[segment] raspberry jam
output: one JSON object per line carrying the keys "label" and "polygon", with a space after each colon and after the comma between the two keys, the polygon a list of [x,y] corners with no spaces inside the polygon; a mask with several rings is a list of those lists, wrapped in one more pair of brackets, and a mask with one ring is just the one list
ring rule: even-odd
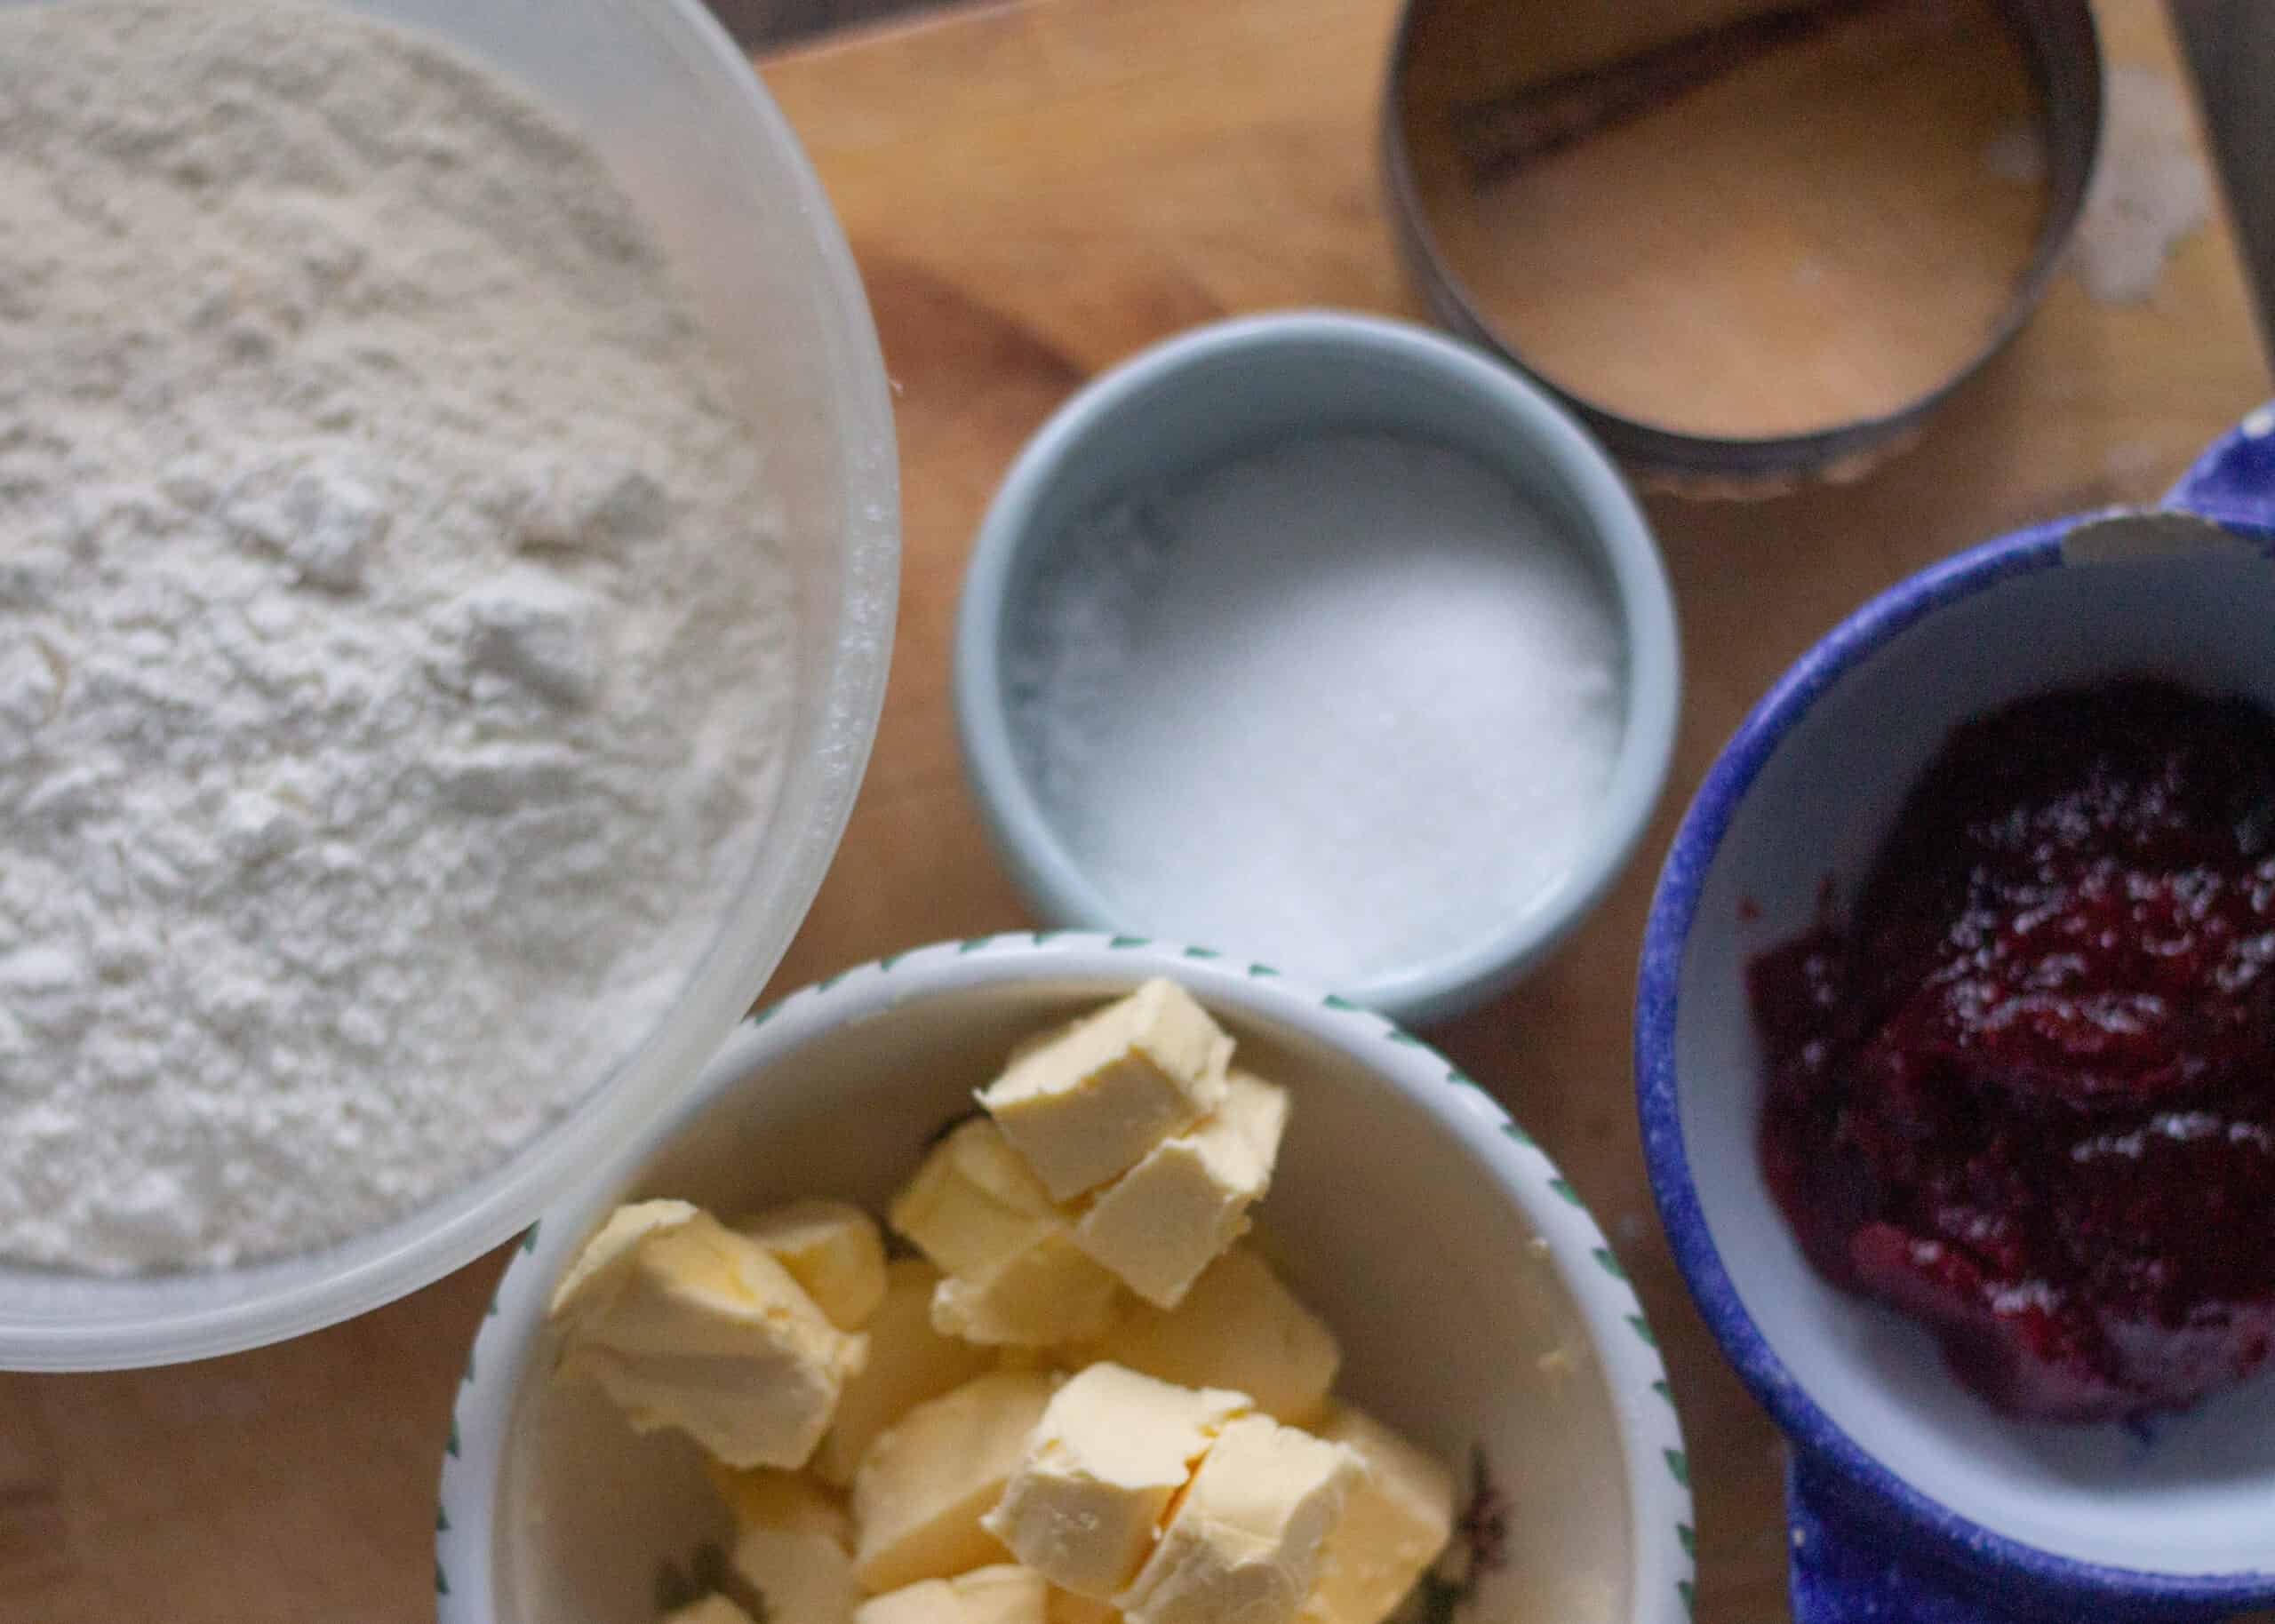
{"label": "raspberry jam", "polygon": [[1771,1069],[1760,1147],[1768,1180],[1814,1265],[1836,1284],[1896,1306],[1934,1328],[1958,1377],[2004,1411],[2048,1420],[2099,1421],[2183,1406],[2255,1373],[2275,1349],[2275,716],[2245,701],[2207,699],[2163,683],[2134,681],[2024,700],[1958,729],[1916,786],[1854,906],[1749,965],[1750,997]]}

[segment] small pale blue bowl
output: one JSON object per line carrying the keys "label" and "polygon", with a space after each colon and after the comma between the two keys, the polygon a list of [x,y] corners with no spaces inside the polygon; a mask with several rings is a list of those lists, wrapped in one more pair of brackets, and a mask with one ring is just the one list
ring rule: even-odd
{"label": "small pale blue bowl", "polygon": [[[1537,387],[1471,347],[1408,324],[1333,312],[1294,312],[1211,323],[1145,351],[1084,386],[1044,425],[1014,463],[980,527],[967,572],[955,638],[953,692],[964,764],[989,833],[1009,871],[1043,921],[1059,927],[1178,935],[1177,919],[1130,919],[1080,864],[1031,784],[1012,734],[1004,661],[1042,558],[1079,517],[1133,489],[1174,480],[1288,439],[1348,432],[1389,433],[1457,450],[1496,470],[1553,517],[1608,584],[1624,630],[1626,712],[1622,742],[1592,840],[1560,880],[1487,941],[1451,946],[1443,954],[1334,991],[1409,1023],[1438,1021],[1481,1002],[1537,963],[1594,908],[1632,854],[1664,783],[1677,720],[1680,660],[1674,610],[1663,565],[1641,512],[1608,458],[1574,418]],[[1210,945],[1238,953],[1249,944],[1229,940]]]}
{"label": "small pale blue bowl", "polygon": [[1744,983],[1748,959],[1815,920],[1824,882],[1850,898],[1911,786],[1957,724],[2018,697],[2052,689],[2148,673],[2275,706],[2275,410],[2263,410],[2213,449],[2159,509],[2093,513],[2040,525],[1979,546],[1918,574],[1860,609],[1800,660],[1749,715],[1708,774],[1672,845],[1646,929],[1635,1022],[1635,1060],[1646,1162],[1675,1258],[1727,1357],[1794,1444],[1788,1482],[1792,1604],[1797,1624],[1993,1624],[2002,1620],[2212,1619],[2275,1602],[2275,1378],[2263,1378],[2149,1428],[2053,1426],[1997,1414],[1949,1376],[1928,1333],[1895,1312],[1835,1291],[1808,1267],[1765,1184],[1755,1150],[1763,1071]]}

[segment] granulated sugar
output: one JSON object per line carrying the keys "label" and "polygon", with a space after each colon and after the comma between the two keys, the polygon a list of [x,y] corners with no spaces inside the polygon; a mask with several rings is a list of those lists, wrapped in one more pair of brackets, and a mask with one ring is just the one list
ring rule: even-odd
{"label": "granulated sugar", "polygon": [[1010,658],[1013,729],[1033,782],[1082,867],[1107,891],[1125,927],[1217,947],[1342,986],[1475,946],[1519,919],[1574,861],[1605,792],[1623,732],[1624,648],[1608,586],[1507,482],[1461,453],[1386,436],[1353,434],[1296,441],[1090,513],[1050,547]]}
{"label": "granulated sugar", "polygon": [[756,448],[722,398],[657,251],[591,152],[517,92],[453,56],[334,8],[75,1],[0,20],[0,1254],[99,1270],[220,1263],[307,1248],[365,1230],[470,1178],[535,1134],[650,1029],[711,936],[772,800],[792,693],[791,597]]}

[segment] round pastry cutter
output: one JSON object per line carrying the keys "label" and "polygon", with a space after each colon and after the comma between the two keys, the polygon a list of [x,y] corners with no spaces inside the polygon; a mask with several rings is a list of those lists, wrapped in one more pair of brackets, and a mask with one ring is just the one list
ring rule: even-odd
{"label": "round pastry cutter", "polygon": [[1923,418],[2020,329],[2053,274],[2086,199],[2102,125],[2102,73],[2087,0],[1410,0],[1396,36],[1383,121],[1386,180],[1410,272],[1441,320],[1554,390],[1632,468],[1655,482],[1700,494],[1768,495],[1802,482],[1853,479],[1913,438]]}

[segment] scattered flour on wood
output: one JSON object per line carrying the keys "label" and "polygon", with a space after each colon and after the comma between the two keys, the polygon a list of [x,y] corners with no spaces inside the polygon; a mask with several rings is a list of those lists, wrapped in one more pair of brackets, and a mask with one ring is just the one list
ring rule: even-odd
{"label": "scattered flour on wood", "polygon": [[2192,112],[2180,86],[2161,72],[2121,65],[2108,73],[2103,140],[2098,167],[2073,243],[2073,265],[2090,296],[2103,304],[2139,304],[2153,297],[2170,252],[2209,219],[2214,200],[2213,180],[2199,147]]}

